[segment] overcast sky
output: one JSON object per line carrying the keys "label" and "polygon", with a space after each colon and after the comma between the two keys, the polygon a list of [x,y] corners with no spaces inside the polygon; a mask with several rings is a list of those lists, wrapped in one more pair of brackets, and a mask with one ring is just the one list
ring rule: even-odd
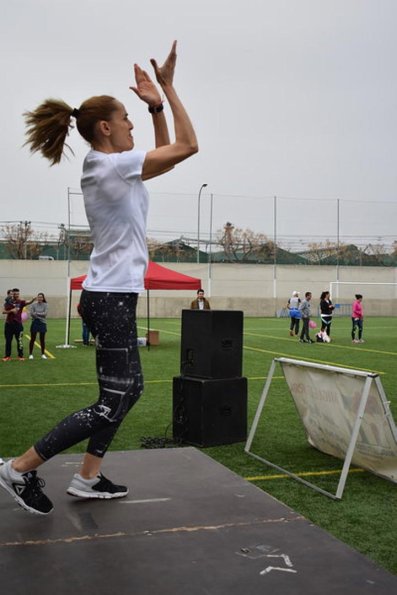
{"label": "overcast sky", "polygon": [[[152,196],[149,229],[193,233],[197,227],[197,197],[201,184],[208,183],[202,194],[202,230],[207,234],[211,192],[214,196],[214,230],[227,221],[265,233],[271,234],[273,195],[280,196],[278,234],[297,234],[336,226],[336,199],[340,199],[342,234],[395,235],[397,212],[397,178],[396,155],[397,123],[397,0],[199,0],[152,0],[141,3],[123,0],[16,0],[2,3],[0,23],[0,58],[2,69],[0,156],[1,160],[1,219],[67,223],[67,187],[78,189],[82,162],[88,148],[73,129],[69,139],[76,156],[51,169],[44,159],[22,147],[24,140],[23,111],[33,109],[46,97],[59,97],[75,107],[91,95],[111,94],[124,102],[135,126],[134,137],[137,148],[153,148],[152,122],[145,106],[129,89],[134,61],[150,70],[149,57],[164,60],[173,39],[178,39],[178,58],[175,85],[195,124],[201,152],[169,173],[147,184]],[[78,223],[79,196],[72,199],[74,222]],[[311,226],[304,228],[303,219],[311,219]],[[295,202],[288,198],[311,199]]]}

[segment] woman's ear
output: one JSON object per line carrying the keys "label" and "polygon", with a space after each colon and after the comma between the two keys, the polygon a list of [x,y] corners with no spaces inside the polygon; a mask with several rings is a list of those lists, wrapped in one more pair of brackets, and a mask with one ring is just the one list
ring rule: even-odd
{"label": "woman's ear", "polygon": [[102,120],[97,123],[97,129],[99,133],[100,134],[101,134],[108,137],[111,133],[111,128],[108,121],[104,120]]}

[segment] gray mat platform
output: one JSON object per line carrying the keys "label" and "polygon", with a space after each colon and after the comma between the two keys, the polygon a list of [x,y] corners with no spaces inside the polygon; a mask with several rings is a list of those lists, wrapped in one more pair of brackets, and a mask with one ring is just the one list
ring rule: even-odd
{"label": "gray mat platform", "polygon": [[32,515],[19,508],[4,490],[0,490],[0,562],[1,592],[13,595],[39,594],[44,595],[99,595],[111,593],[141,595],[252,595],[267,593],[274,595],[304,594],[309,595],[367,595],[389,595],[397,590],[397,577],[376,566],[366,558],[194,448],[189,447],[180,449],[146,450],[108,453],[103,466],[103,473],[118,483],[126,482],[130,488],[130,496],[121,500],[87,502],[68,496],[65,491],[72,475],[79,468],[79,455],[60,455],[46,464],[41,473],[47,484],[46,492],[54,502],[55,510],[47,517]]}

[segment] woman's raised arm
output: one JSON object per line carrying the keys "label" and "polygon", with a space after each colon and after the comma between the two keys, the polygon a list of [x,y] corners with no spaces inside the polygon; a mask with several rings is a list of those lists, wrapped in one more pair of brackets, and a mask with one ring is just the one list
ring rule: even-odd
{"label": "woman's raised arm", "polygon": [[[176,61],[176,41],[174,41],[170,53],[163,65],[159,67],[156,61],[152,58],[151,62],[158,82],[168,102],[171,109],[174,123],[175,141],[168,144],[156,145],[155,149],[147,153],[143,167],[142,177],[144,180],[161,174],[168,170],[178,163],[184,160],[194,154],[198,151],[198,145],[196,136],[190,119],[173,85],[173,80]],[[160,108],[160,111],[153,113],[154,123],[159,116],[165,120],[164,113]],[[155,109],[160,107],[161,103],[161,99],[159,96],[160,102],[156,105],[148,105]],[[132,89],[140,96],[137,92],[138,88]]]}

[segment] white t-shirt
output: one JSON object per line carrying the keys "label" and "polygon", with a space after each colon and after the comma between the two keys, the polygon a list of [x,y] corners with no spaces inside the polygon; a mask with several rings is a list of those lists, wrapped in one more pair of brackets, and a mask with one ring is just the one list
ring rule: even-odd
{"label": "white t-shirt", "polygon": [[292,296],[288,301],[288,302],[290,309],[298,309],[301,300],[300,299],[298,296]]}
{"label": "white t-shirt", "polygon": [[90,259],[90,266],[88,274],[83,284],[84,289],[91,291],[108,292],[141,293],[144,289],[144,280],[148,259],[146,240],[146,223],[148,207],[148,193],[141,179],[142,169],[146,152],[135,150],[109,154],[91,150],[84,160],[81,186],[83,193],[87,218],[90,226],[92,239],[94,246]]}

